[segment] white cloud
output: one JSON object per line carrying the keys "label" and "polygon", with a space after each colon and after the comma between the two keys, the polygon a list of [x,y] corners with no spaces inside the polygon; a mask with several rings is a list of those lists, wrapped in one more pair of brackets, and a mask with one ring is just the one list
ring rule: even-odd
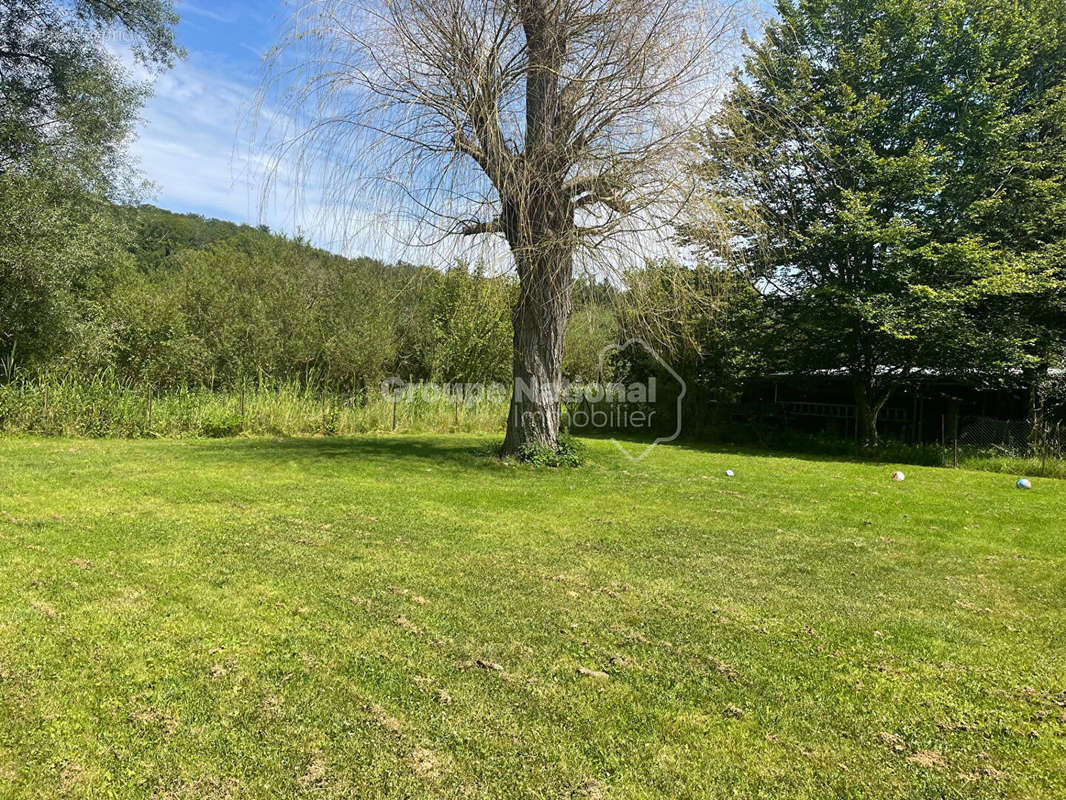
{"label": "white cloud", "polygon": [[460,256],[475,258],[485,255],[491,263],[502,263],[500,248],[489,246],[483,254],[468,241],[446,241],[430,249],[409,244],[419,239],[414,223],[403,223],[370,207],[348,209],[336,204],[314,186],[298,186],[295,173],[284,165],[274,171],[275,190],[264,204],[262,185],[271,164],[263,154],[249,152],[247,139],[258,77],[248,73],[246,66],[220,57],[195,54],[155,80],[155,92],[142,113],[143,122],[131,149],[147,179],[156,185],[155,205],[181,212],[193,212],[249,224],[265,223],[275,230],[304,236],[320,246],[351,255],[369,255],[389,260],[444,264]]}
{"label": "white cloud", "polygon": [[[460,256],[472,259],[482,257],[497,267],[510,263],[501,242],[448,239],[430,249],[408,244],[433,235],[426,226],[399,220],[376,207],[372,196],[355,193],[351,205],[317,187],[313,178],[303,187],[290,164],[274,174],[276,189],[267,203],[261,203],[263,179],[271,171],[268,158],[248,151],[248,133],[258,79],[257,60],[245,51],[261,53],[262,39],[270,37],[269,5],[261,0],[180,0],[177,6],[184,19],[181,26],[202,45],[189,58],[155,80],[155,95],[145,107],[138,137],[131,148],[147,178],[159,187],[154,203],[179,212],[191,211],[239,222],[268,224],[273,230],[302,234],[320,246],[353,255],[365,254],[387,259],[441,264]],[[129,53],[116,53],[134,69]],[[277,113],[267,109],[266,118],[278,121]],[[322,169],[310,173],[321,177]],[[724,60],[733,63],[732,53]]]}
{"label": "white cloud", "polygon": [[235,21],[229,16],[210,9],[203,8],[187,1],[183,1],[178,4],[177,10],[183,16],[191,14],[192,15],[209,19],[216,22],[225,23],[229,23]]}
{"label": "white cloud", "polygon": [[218,66],[213,67],[194,56],[158,78],[155,83],[155,94],[143,111],[144,121],[132,149],[146,175],[159,189],[158,204],[179,210],[202,209],[239,221],[253,221],[256,216],[249,185],[234,157],[241,114],[253,92],[252,86],[219,75]]}

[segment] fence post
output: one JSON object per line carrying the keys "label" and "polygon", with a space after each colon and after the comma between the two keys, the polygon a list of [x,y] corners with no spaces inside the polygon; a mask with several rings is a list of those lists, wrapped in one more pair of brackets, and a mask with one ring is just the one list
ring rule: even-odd
{"label": "fence post", "polygon": [[954,464],[957,469],[959,463],[959,436],[961,413],[961,402],[958,398],[954,398],[951,406],[952,422],[952,428],[954,455]]}
{"label": "fence post", "polygon": [[1042,420],[1041,433],[1041,477],[1046,476],[1046,469],[1048,449],[1048,426],[1046,416],[1044,416]]}
{"label": "fence post", "polygon": [[147,428],[150,432],[152,424],[153,400],[153,393],[152,386],[148,385],[147,402]]}
{"label": "fence post", "polygon": [[327,427],[326,418],[326,399],[325,386],[321,390],[321,429],[322,435],[326,434]]}
{"label": "fence post", "polygon": [[397,425],[397,408],[398,398],[397,393],[394,389],[393,393],[392,412],[392,431],[395,432]]}
{"label": "fence post", "polygon": [[49,387],[46,382],[43,387],[44,389],[43,421],[46,425],[49,417]]}
{"label": "fence post", "polygon": [[951,407],[952,434],[953,438],[953,464],[956,469],[959,464],[959,428],[960,416],[959,401],[953,400]]}
{"label": "fence post", "polygon": [[245,382],[242,377],[242,381],[240,389],[240,415],[242,423],[243,423],[245,416]]}

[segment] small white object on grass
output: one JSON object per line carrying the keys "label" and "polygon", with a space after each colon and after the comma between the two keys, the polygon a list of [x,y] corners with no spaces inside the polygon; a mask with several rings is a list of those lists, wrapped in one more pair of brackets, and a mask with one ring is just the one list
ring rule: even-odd
{"label": "small white object on grass", "polygon": [[901,482],[905,480],[905,474],[901,471],[894,471],[891,476],[893,481]]}
{"label": "small white object on grass", "polygon": [[734,477],[735,474],[733,470],[729,469],[725,470],[725,475],[728,477]]}
{"label": "small white object on grass", "polygon": [[1027,490],[1033,488],[1030,480],[1026,478],[1020,478],[1016,484],[1018,488]]}

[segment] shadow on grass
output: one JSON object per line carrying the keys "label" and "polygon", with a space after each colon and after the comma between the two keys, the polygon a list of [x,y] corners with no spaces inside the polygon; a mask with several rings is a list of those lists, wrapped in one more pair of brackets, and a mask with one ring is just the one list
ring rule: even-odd
{"label": "shadow on grass", "polygon": [[[683,436],[677,440],[658,444],[656,448],[668,448],[691,453],[728,455],[756,457],[784,458],[819,463],[882,464],[902,464],[918,466],[944,466],[932,463],[933,449],[928,447],[928,453],[917,447],[888,445],[861,452],[852,446],[835,442],[823,445],[820,452],[818,443],[811,443],[810,447],[761,445],[757,444],[715,441],[695,436]],[[574,434],[584,439],[606,442],[616,439],[630,451],[651,445],[654,441],[653,437],[617,436],[608,432],[583,431]]]}
{"label": "shadow on grass", "polygon": [[496,455],[497,442],[490,438],[475,438],[466,434],[424,436],[416,435],[373,435],[350,437],[241,438],[196,442],[190,445],[190,451],[199,460],[207,462],[229,462],[252,461],[278,464],[296,461],[356,461],[369,464],[422,463],[429,465],[451,464],[468,468],[494,469],[502,466]]}
{"label": "shadow on grass", "polygon": [[[256,462],[275,465],[293,462],[359,462],[363,464],[433,466],[450,465],[466,469],[497,470],[505,467],[496,454],[500,442],[498,438],[465,434],[370,434],[353,437],[291,437],[267,438],[255,437],[192,441],[188,450],[200,463],[229,463]],[[692,453],[789,458],[815,462],[879,462],[879,458],[857,458],[853,455],[806,453],[686,439],[657,445],[657,449]],[[615,438],[629,451],[639,451],[653,440],[636,437],[613,437],[607,434],[581,432],[580,438],[605,444]],[[618,467],[628,463],[620,451]]]}
{"label": "shadow on grass", "polygon": [[[330,437],[238,438],[214,440],[196,440],[189,443],[189,452],[204,463],[228,463],[255,462],[278,464],[296,461],[355,461],[375,465],[403,464],[428,467],[446,465],[477,470],[498,470],[507,468],[495,455],[501,441],[499,437],[474,434],[457,433],[453,434],[372,434],[350,437]],[[762,447],[757,445],[716,442],[686,437],[676,441],[659,444],[656,449],[697,454],[785,458],[817,463],[883,464],[935,466],[902,449],[887,447],[861,453],[819,452],[790,447]],[[578,438],[605,443],[616,438],[631,452],[638,451],[652,441],[637,437],[614,437],[608,433],[581,431]],[[618,467],[630,463],[618,452]],[[980,465],[963,463],[961,467],[981,469]]]}

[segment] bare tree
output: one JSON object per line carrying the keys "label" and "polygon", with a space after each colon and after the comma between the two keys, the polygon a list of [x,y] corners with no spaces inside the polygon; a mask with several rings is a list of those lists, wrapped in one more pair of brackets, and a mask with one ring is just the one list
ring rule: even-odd
{"label": "bare tree", "polygon": [[259,99],[260,140],[272,142],[271,165],[292,170],[299,186],[320,185],[328,204],[356,219],[388,209],[391,226],[428,245],[449,236],[503,238],[519,276],[520,290],[514,310],[514,391],[503,449],[516,453],[527,445],[556,446],[559,429],[562,347],[571,311],[570,290],[576,264],[619,269],[671,236],[671,223],[689,191],[681,153],[692,126],[712,102],[723,51],[731,42],[736,6],[686,0],[303,0],[296,5],[282,42],[270,55]]}

